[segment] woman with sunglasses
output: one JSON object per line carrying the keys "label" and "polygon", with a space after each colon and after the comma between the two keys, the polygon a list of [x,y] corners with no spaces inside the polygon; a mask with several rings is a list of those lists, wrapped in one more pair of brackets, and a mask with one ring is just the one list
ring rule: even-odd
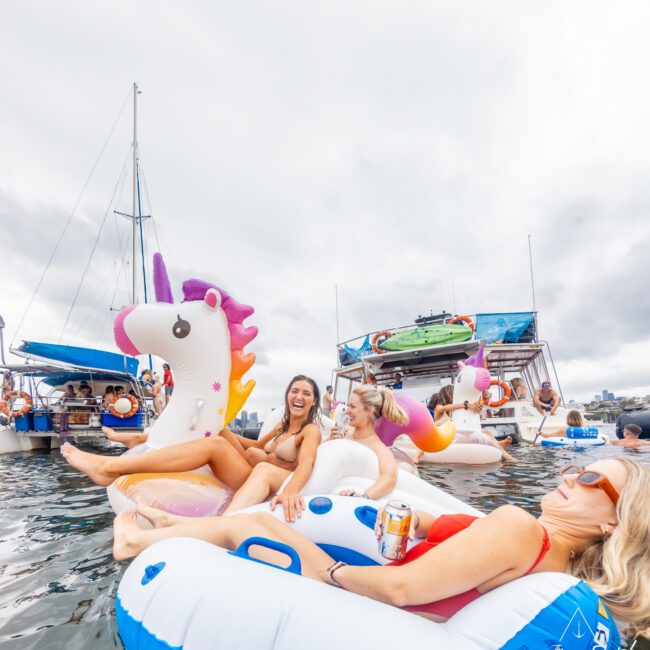
{"label": "woman with sunglasses", "polygon": [[[583,469],[572,465],[564,469],[560,485],[541,499],[541,516],[537,519],[516,506],[503,506],[484,517],[476,518],[465,515],[444,515],[437,518],[418,510],[413,518],[411,534],[422,541],[409,550],[404,560],[385,566],[350,566],[334,560],[313,543],[267,513],[200,519],[189,521],[147,508],[143,513],[159,528],[140,530],[133,512],[122,513],[115,521],[114,554],[117,560],[132,557],[158,540],[182,536],[199,538],[232,550],[247,538],[258,535],[288,544],[300,554],[303,575],[443,621],[484,593],[527,574],[541,572],[568,572],[586,581],[599,594],[616,618],[629,624],[629,634],[650,635],[650,506],[650,469],[628,460],[602,460]],[[272,551],[258,549],[253,556],[273,563]]]}

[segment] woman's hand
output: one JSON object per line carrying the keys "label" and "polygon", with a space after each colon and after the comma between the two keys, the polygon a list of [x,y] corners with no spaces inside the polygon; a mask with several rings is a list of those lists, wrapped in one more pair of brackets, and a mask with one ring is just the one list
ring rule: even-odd
{"label": "woman's hand", "polygon": [[277,504],[281,504],[284,510],[285,521],[294,522],[296,517],[301,518],[302,512],[306,507],[304,500],[299,493],[285,493],[277,494],[271,499],[270,506],[271,510],[274,510]]}
{"label": "woman's hand", "polygon": [[344,435],[343,433],[339,432],[337,426],[335,426],[331,428],[329,440],[337,439],[341,439],[345,436]]}
{"label": "woman's hand", "polygon": [[360,493],[353,489],[348,488],[343,490],[339,492],[339,495],[344,496],[350,496],[357,497],[368,498],[366,494]]}
{"label": "woman's hand", "polygon": [[468,404],[468,409],[475,413],[481,413],[483,407],[480,401],[476,401]]}

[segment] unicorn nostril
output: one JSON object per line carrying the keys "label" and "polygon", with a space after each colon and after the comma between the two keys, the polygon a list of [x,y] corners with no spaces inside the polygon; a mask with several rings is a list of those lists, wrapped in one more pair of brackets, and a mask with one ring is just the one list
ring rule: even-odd
{"label": "unicorn nostril", "polygon": [[191,326],[189,322],[183,319],[178,314],[177,319],[174,325],[172,330],[175,337],[180,339],[184,338],[188,336],[191,330]]}

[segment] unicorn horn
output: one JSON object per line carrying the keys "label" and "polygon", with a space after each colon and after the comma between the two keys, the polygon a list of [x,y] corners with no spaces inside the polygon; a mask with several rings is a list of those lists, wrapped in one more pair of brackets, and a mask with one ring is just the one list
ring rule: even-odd
{"label": "unicorn horn", "polygon": [[475,364],[477,368],[482,368],[484,364],[483,355],[484,357],[484,347],[482,344],[477,351]]}
{"label": "unicorn horn", "polygon": [[157,302],[172,304],[174,301],[170,282],[162,256],[160,253],[155,253],[153,258],[154,280],[155,297]]}

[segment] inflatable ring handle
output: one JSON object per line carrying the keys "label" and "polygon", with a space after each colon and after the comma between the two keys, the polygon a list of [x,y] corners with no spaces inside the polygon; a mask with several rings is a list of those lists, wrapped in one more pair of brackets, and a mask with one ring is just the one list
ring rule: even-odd
{"label": "inflatable ring handle", "polygon": [[464,322],[471,330],[473,333],[475,330],[475,326],[470,316],[455,316],[446,323],[448,324],[455,324],[459,321]]}
{"label": "inflatable ring handle", "polygon": [[495,408],[500,407],[507,403],[512,393],[512,391],[508,382],[497,379],[492,379],[490,382],[490,386],[500,386],[503,391],[503,396],[500,400],[496,401],[490,401],[486,404],[490,407]]}
{"label": "inflatable ring handle", "polygon": [[373,334],[371,342],[373,351],[374,351],[378,354],[385,354],[386,350],[381,349],[379,346],[379,339],[383,337],[385,341],[393,335],[393,332],[387,330],[383,330]]}
{"label": "inflatable ring handle", "polygon": [[[5,391],[2,402],[0,400],[0,411],[9,417],[21,417],[27,414],[31,410],[33,402],[30,394],[24,391]],[[19,410],[11,412],[8,407],[7,401],[4,400],[12,396],[19,396],[23,398],[26,404]]]}
{"label": "inflatable ring handle", "polygon": [[[288,545],[277,541],[262,537],[256,536],[244,540],[234,552],[228,552],[232,555],[255,562],[301,575],[301,561],[295,549]],[[250,556],[248,551],[250,547],[255,545],[260,546],[286,554],[291,558],[291,563],[289,567],[285,568]]]}

